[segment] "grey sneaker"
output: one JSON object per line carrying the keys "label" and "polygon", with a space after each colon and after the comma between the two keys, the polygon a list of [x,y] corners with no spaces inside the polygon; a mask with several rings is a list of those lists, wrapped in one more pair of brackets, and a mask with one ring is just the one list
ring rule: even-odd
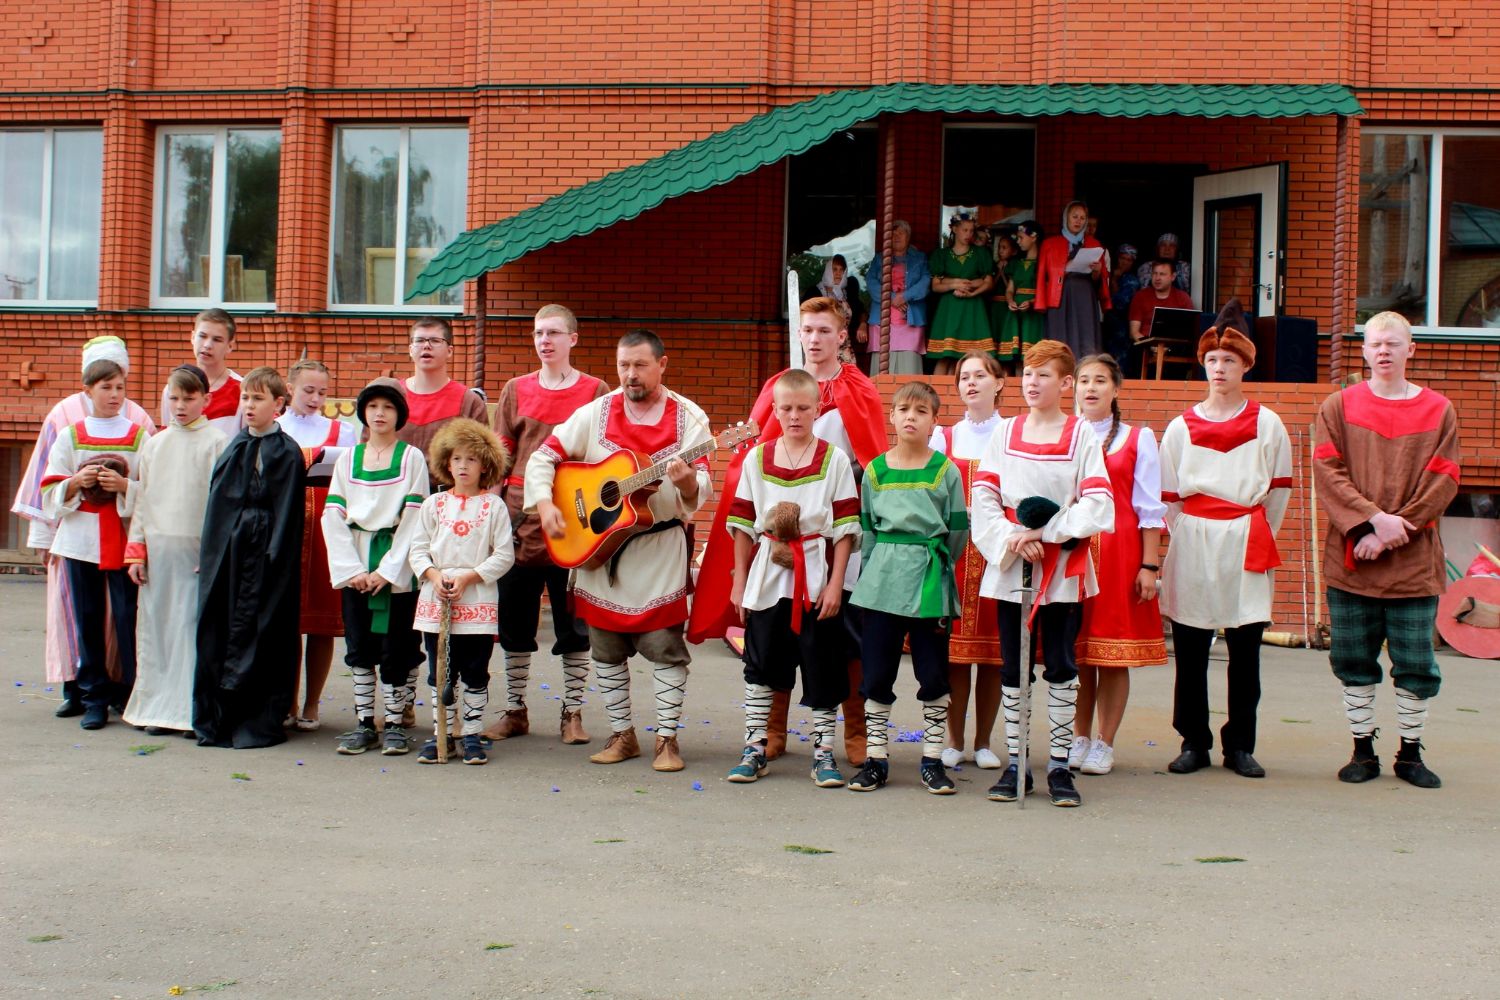
{"label": "grey sneaker", "polygon": [[344,755],[358,755],[379,744],[379,736],[373,728],[364,726],[360,727],[342,734],[338,737],[337,753]]}
{"label": "grey sneaker", "polygon": [[410,740],[403,728],[399,726],[393,726],[388,724],[383,733],[381,749],[382,755],[390,756],[407,754],[410,749]]}
{"label": "grey sneaker", "polygon": [[812,781],[820,788],[831,788],[844,787],[846,781],[837,767],[833,753],[829,750],[822,750],[815,753],[811,774]]}

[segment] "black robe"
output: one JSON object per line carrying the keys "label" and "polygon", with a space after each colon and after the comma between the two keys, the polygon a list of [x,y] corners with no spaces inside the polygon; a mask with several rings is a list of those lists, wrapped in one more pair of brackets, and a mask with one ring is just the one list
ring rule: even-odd
{"label": "black robe", "polygon": [[199,745],[244,748],[273,746],[285,741],[282,723],[290,709],[300,656],[299,622],[305,475],[302,453],[294,440],[278,428],[259,438],[243,429],[223,451],[213,470],[200,548],[199,614],[193,719]]}

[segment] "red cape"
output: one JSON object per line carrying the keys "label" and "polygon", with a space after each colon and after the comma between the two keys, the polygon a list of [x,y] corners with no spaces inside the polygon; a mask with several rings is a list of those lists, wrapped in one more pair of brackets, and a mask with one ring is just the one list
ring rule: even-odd
{"label": "red cape", "polygon": [[[724,636],[728,628],[740,624],[729,600],[734,562],[733,542],[724,524],[737,487],[746,449],[735,453],[727,467],[694,593],[693,605],[687,628],[687,640],[694,643]],[[861,468],[889,448],[885,430],[887,421],[880,394],[872,381],[853,364],[845,364],[840,374],[822,384],[832,393],[825,396],[820,414],[837,408]],[[762,430],[757,443],[772,441],[783,433],[773,413],[773,387],[781,372],[764,383],[750,414]]]}

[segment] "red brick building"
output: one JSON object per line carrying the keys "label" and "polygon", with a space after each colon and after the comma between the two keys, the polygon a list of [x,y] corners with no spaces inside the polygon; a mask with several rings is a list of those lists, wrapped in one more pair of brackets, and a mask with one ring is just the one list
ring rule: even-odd
{"label": "red brick building", "polygon": [[[0,26],[0,329],[4,337],[0,478],[12,485],[41,415],[77,384],[77,345],[101,332],[124,336],[134,353],[133,396],[153,400],[164,370],[184,356],[191,313],[216,303],[242,314],[235,366],[288,365],[305,351],[328,361],[344,394],[380,371],[405,369],[404,333],[415,312],[447,311],[456,316],[462,371],[474,371],[475,281],[412,304],[404,295],[431,258],[461,232],[512,218],[565,192],[719,134],[775,109],[869,88],[922,84],[937,96],[847,124],[798,154],[746,169],[757,150],[737,150],[717,183],[686,187],[638,212],[620,207],[620,188],[592,188],[572,200],[611,225],[577,236],[554,218],[539,247],[487,275],[484,386],[492,392],[530,362],[529,315],[549,300],[571,304],[585,324],[581,365],[606,374],[614,338],[630,326],[654,326],[670,344],[670,379],[721,421],[742,415],[761,380],[785,362],[784,269],[788,255],[872,220],[909,219],[924,250],[937,238],[944,204],[1029,212],[1051,229],[1068,197],[1089,197],[1105,241],[1150,245],[1160,230],[1179,232],[1208,298],[1259,297],[1261,313],[1310,318],[1318,330],[1315,384],[1264,389],[1297,436],[1330,381],[1358,375],[1358,322],[1374,308],[1401,308],[1420,328],[1414,376],[1453,396],[1464,420],[1466,491],[1500,490],[1495,424],[1500,358],[1500,190],[1500,8],[1475,0],[1405,11],[1382,1],[1181,3],[1139,15],[1120,3],[809,3],[486,3],[470,0],[370,5],[340,0],[224,4],[21,0]],[[1198,391],[1189,383],[1132,384],[1129,408],[1159,427]],[[1283,575],[1285,628],[1305,631],[1301,570]],[[1247,201],[1236,185],[1253,176],[1267,200]]]}

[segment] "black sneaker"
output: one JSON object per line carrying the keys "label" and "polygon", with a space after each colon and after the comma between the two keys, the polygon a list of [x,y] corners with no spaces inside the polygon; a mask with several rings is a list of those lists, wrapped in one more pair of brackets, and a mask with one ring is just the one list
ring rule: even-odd
{"label": "black sneaker", "polygon": [[949,795],[956,793],[956,787],[954,783],[948,776],[940,758],[933,758],[923,757],[921,762],[920,773],[921,782],[931,794],[940,795]]}
{"label": "black sneaker", "polygon": [[1397,777],[1416,787],[1434,789],[1442,787],[1440,778],[1426,766],[1421,756],[1421,741],[1411,741],[1403,739],[1393,766],[1393,771]]}
{"label": "black sneaker", "polygon": [[410,739],[402,727],[386,724],[381,742],[381,754],[389,756],[404,755],[410,751]]}
{"label": "black sneaker", "polygon": [[462,751],[463,763],[467,765],[485,765],[488,759],[484,749],[481,744],[478,734],[462,736]]}
{"label": "black sneaker", "polygon": [[361,724],[358,728],[341,734],[338,738],[337,752],[342,755],[353,755],[362,754],[379,743],[379,736],[373,726]]}
{"label": "black sneaker", "polygon": [[[419,764],[438,764],[437,743],[435,739],[429,739],[423,746],[416,757]],[[447,740],[447,751],[450,756],[455,754],[455,739],[450,736]]]}
{"label": "black sneaker", "polygon": [[1076,789],[1072,773],[1065,767],[1060,768],[1048,768],[1048,786],[1052,805],[1060,807],[1076,807],[1081,805],[1081,797]]}
{"label": "black sneaker", "polygon": [[1379,757],[1373,752],[1373,740],[1369,738],[1355,738],[1352,758],[1336,773],[1339,781],[1349,783],[1363,783],[1377,778],[1381,770]]}
{"label": "black sneaker", "polygon": [[[988,798],[993,801],[1008,802],[1017,800],[1018,778],[1018,766],[1013,763],[1008,765],[998,782],[989,789]],[[1026,773],[1025,784],[1025,793],[1029,795],[1034,791],[1034,782],[1032,772],[1028,769]]]}
{"label": "black sneaker", "polygon": [[889,765],[887,759],[870,757],[847,786],[851,791],[866,792],[875,790],[887,784],[889,770]]}

